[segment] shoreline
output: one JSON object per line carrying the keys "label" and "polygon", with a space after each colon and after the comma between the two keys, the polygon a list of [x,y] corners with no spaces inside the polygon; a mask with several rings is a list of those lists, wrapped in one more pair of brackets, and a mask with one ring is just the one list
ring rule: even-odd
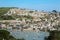
{"label": "shoreline", "polygon": [[39,32],[40,31],[44,32],[48,32],[50,31],[39,30],[35,30],[23,29],[24,30],[18,29],[11,29],[13,30],[8,30],[9,32],[18,31],[23,31],[21,32],[26,31],[32,31]]}

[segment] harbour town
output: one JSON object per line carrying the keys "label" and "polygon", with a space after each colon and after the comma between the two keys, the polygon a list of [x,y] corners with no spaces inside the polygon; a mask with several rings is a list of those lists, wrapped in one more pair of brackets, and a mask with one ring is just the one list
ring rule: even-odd
{"label": "harbour town", "polygon": [[60,40],[60,0],[0,0],[0,40]]}
{"label": "harbour town", "polygon": [[[60,24],[60,12],[58,12],[54,10],[51,12],[47,12],[36,10],[25,9],[19,8],[8,8],[9,10],[4,14],[2,15],[4,16],[1,16],[3,20],[2,21],[0,17],[0,29],[12,29],[10,30],[14,29],[18,29],[23,30],[21,29],[26,30],[41,30],[39,31],[43,30],[46,31],[51,30],[49,31],[56,30],[60,30],[60,26],[59,28]],[[10,19],[9,20],[9,18],[10,18]]]}

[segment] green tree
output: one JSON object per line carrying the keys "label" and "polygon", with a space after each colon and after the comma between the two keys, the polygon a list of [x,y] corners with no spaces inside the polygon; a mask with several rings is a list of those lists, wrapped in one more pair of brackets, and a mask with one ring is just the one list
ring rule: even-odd
{"label": "green tree", "polygon": [[52,31],[48,32],[50,33],[48,37],[44,39],[47,40],[60,40],[60,31],[54,30],[56,31]]}
{"label": "green tree", "polygon": [[35,11],[29,11],[29,13],[33,13]]}
{"label": "green tree", "polygon": [[4,30],[0,30],[0,40],[1,40],[5,39],[3,40],[9,40],[10,33],[8,31]]}

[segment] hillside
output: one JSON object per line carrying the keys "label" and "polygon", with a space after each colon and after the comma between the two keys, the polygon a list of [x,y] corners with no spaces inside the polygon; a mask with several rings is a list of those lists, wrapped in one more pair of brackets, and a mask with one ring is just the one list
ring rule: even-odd
{"label": "hillside", "polygon": [[24,24],[22,25],[27,25],[31,26],[38,27],[45,30],[47,29],[48,30],[56,30],[56,29],[60,30],[59,27],[60,29],[60,13],[55,11],[49,12],[45,12],[37,10],[32,10],[20,8],[15,8],[11,7],[13,8],[0,8],[0,20],[17,20],[22,22]]}

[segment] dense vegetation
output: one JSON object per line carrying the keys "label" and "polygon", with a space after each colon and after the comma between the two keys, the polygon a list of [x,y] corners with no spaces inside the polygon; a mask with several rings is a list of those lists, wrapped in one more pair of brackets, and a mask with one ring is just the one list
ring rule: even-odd
{"label": "dense vegetation", "polygon": [[1,7],[0,10],[0,14],[4,14],[8,12],[6,11],[9,11],[10,8]]}
{"label": "dense vegetation", "polygon": [[44,39],[47,40],[60,40],[60,31],[50,31],[49,33],[51,34],[46,38]]}
{"label": "dense vegetation", "polygon": [[9,32],[5,30],[0,30],[0,40],[25,40],[23,39],[17,39],[10,35],[10,32]]}

